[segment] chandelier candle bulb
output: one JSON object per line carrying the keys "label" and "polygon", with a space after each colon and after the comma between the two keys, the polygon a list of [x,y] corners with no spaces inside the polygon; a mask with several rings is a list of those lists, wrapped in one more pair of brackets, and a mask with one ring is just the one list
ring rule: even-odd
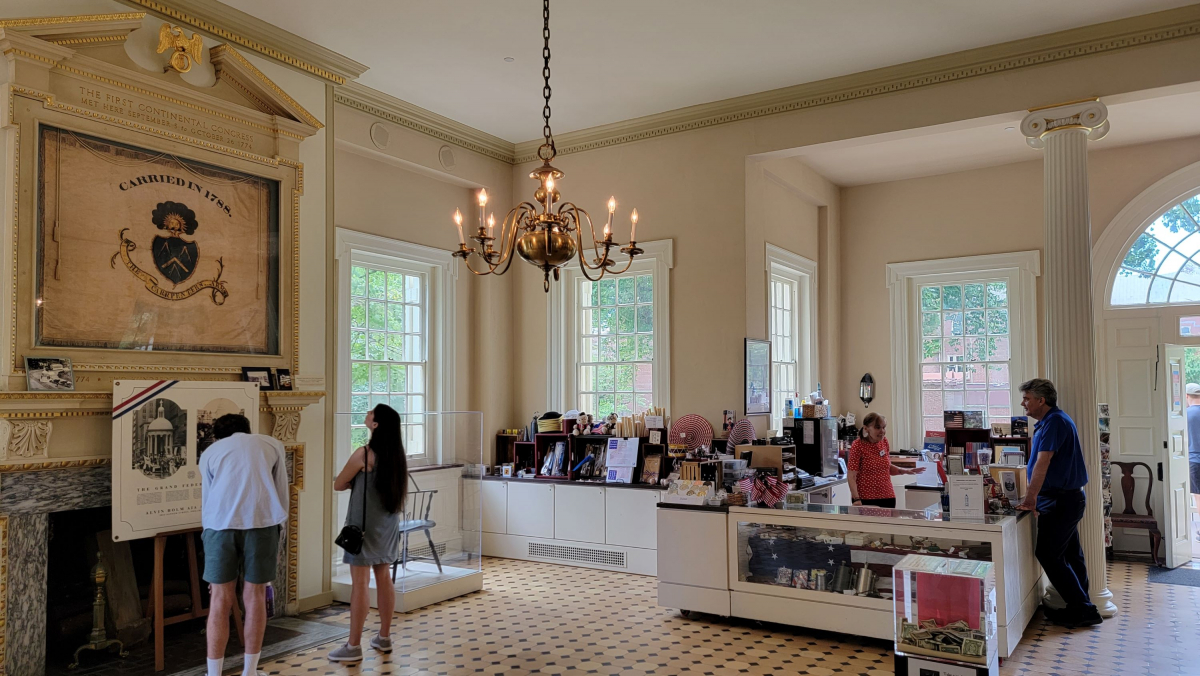
{"label": "chandelier candle bulb", "polygon": [[465,246],[465,240],[462,228],[462,216],[460,211],[456,208],[453,219],[457,227],[460,246]]}
{"label": "chandelier candle bulb", "polygon": [[630,241],[632,242],[636,242],[636,228],[639,218],[638,213],[636,207],[631,214],[631,224],[632,222]]}
{"label": "chandelier candle bulb", "polygon": [[487,234],[489,238],[494,238],[494,231],[495,223],[494,214],[489,214],[487,221],[488,224],[487,229]]}

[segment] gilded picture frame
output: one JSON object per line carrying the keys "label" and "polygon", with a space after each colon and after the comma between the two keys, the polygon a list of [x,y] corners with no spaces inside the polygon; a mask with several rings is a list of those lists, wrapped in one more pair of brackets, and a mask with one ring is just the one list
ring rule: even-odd
{"label": "gilded picture frame", "polygon": [[[316,131],[311,125],[271,116],[179,87],[160,85],[159,92],[69,69],[52,76],[49,92],[14,84],[7,93],[11,127],[15,127],[11,156],[18,189],[13,213],[11,259],[4,267],[11,276],[11,315],[3,318],[7,329],[3,338],[10,389],[24,389],[26,356],[64,356],[73,360],[79,390],[107,389],[114,378],[137,374],[159,376],[208,374],[236,380],[248,362],[260,367],[298,369],[299,317],[299,203],[304,187],[303,165],[299,161],[299,140]],[[147,345],[139,349],[116,349],[83,345],[67,346],[39,345],[39,216],[39,133],[44,125],[204,166],[274,182],[277,193],[278,227],[271,244],[278,253],[273,278],[277,280],[278,300],[272,315],[279,334],[275,345],[262,352],[211,352],[193,349],[159,350]],[[124,116],[99,113],[90,108],[113,108],[89,99],[126,101],[134,108],[185,112],[197,125],[226,130],[228,143],[215,143],[206,138],[135,121],[127,110]],[[104,264],[105,271],[133,276],[119,256]],[[118,253],[117,231],[113,231],[110,256]],[[154,265],[145,258],[137,266],[143,270]],[[189,300],[201,300],[205,296],[196,293]],[[149,293],[141,280],[138,284],[143,293]]]}
{"label": "gilded picture frame", "polygon": [[[35,346],[279,356],[279,181],[44,124],[40,124],[38,138],[37,299],[35,329]],[[106,313],[88,313],[87,309],[104,305]]]}

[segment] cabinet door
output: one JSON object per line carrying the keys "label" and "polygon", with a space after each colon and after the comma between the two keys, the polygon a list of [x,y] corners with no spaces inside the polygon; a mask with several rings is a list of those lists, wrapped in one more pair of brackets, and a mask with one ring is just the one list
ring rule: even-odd
{"label": "cabinet door", "polygon": [[606,525],[605,542],[611,545],[633,547],[653,550],[657,548],[657,506],[661,492],[657,490],[639,489],[622,489],[612,488],[607,491],[606,508]]}
{"label": "cabinet door", "polygon": [[593,486],[557,485],[555,489],[554,504],[554,535],[555,539],[597,543],[603,543],[605,532],[605,511],[606,489],[601,486]]}
{"label": "cabinet door", "polygon": [[515,481],[508,482],[507,531],[508,535],[516,535],[552,539],[554,535],[554,485],[530,480],[528,484]]}
{"label": "cabinet door", "polygon": [[507,532],[507,486],[508,482],[487,480],[482,482],[482,531],[502,534]]}

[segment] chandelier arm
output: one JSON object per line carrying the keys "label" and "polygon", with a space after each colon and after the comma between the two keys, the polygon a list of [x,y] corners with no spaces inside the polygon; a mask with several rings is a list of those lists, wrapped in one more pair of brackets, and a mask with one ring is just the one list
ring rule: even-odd
{"label": "chandelier arm", "polygon": [[484,276],[492,274],[503,274],[495,272],[497,266],[489,263],[484,259],[485,264],[489,266],[487,271],[478,271],[473,268],[470,261],[470,256],[463,257],[463,262],[465,266],[469,271],[478,276]]}
{"label": "chandelier arm", "polygon": [[[588,281],[597,282],[601,280],[608,272],[605,266],[599,266],[594,268],[589,266],[584,262],[581,266],[581,273]],[[600,270],[600,274],[594,278],[587,272],[590,270],[596,270]],[[580,254],[580,259],[582,263],[582,254]]]}
{"label": "chandelier arm", "polygon": [[634,256],[630,253],[626,266],[622,269],[618,271],[609,271],[615,275],[622,274],[630,269],[634,260]]}
{"label": "chandelier arm", "polygon": [[587,211],[578,207],[573,203],[564,201],[559,210],[560,214],[570,214],[576,225],[576,230],[578,257],[581,265],[593,270],[605,268],[603,262],[594,266],[589,264],[584,256],[585,243],[582,238],[583,223],[578,214],[582,214],[587,223],[591,237],[591,247],[596,260],[602,261],[607,259],[607,252],[602,260],[595,236],[594,226]]}

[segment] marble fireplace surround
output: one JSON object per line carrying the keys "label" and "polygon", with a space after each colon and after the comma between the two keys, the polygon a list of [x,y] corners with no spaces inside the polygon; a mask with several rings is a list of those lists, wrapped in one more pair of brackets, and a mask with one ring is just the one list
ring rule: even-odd
{"label": "marble fireplace surround", "polygon": [[[42,676],[45,672],[47,601],[47,563],[50,513],[111,506],[111,457],[96,457],[0,465],[0,676]],[[299,495],[304,487],[305,445],[296,440],[302,410],[322,397],[324,392],[264,392],[265,403],[259,408],[272,435],[285,444],[289,482],[289,518],[283,530],[275,586],[276,615],[295,613],[298,607]]]}

